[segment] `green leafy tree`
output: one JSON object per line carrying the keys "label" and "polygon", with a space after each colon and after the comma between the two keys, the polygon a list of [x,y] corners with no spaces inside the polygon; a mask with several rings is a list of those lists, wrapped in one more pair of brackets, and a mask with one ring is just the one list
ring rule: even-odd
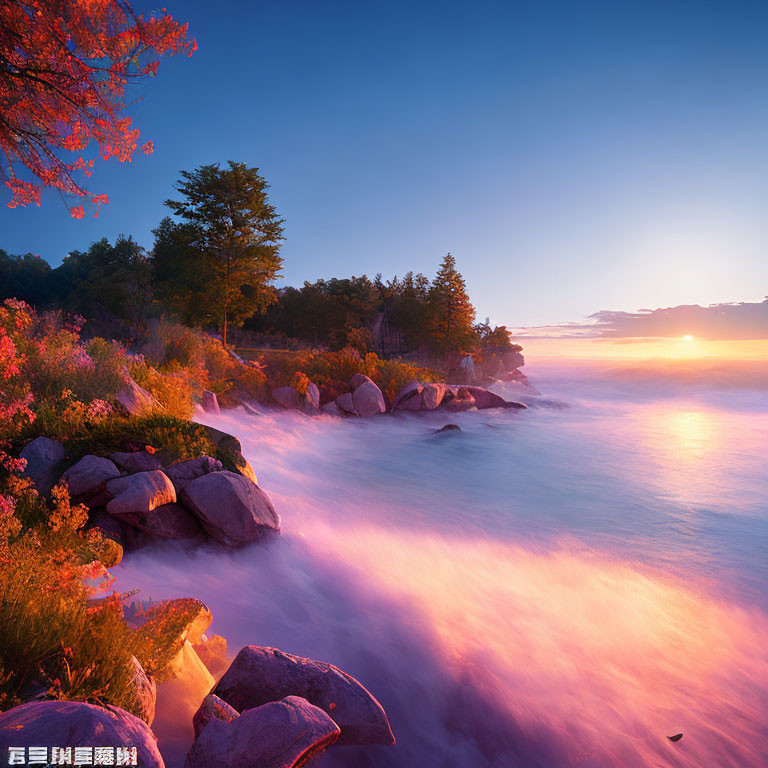
{"label": "green leafy tree", "polygon": [[429,290],[430,320],[430,340],[433,347],[448,359],[460,353],[471,351],[476,344],[476,335],[472,325],[475,315],[475,310],[469,299],[463,277],[456,269],[455,259],[449,252],[443,259],[441,266]]}
{"label": "green leafy tree", "polygon": [[429,280],[421,272],[415,275],[410,270],[404,277],[402,281],[393,281],[393,296],[392,300],[393,316],[395,324],[411,349],[416,349],[429,340],[430,329]]}
{"label": "green leafy tree", "polygon": [[[268,184],[255,168],[249,168],[244,164],[230,161],[224,170],[218,164],[201,166],[192,172],[182,171],[176,190],[183,196],[181,200],[167,200],[166,205],[188,225],[173,232],[163,232],[172,239],[156,241],[155,258],[161,276],[170,263],[180,267],[173,280],[174,286],[170,293],[177,297],[187,297],[187,318],[204,323],[215,322],[221,330],[223,342],[226,346],[228,325],[239,325],[256,313],[264,312],[275,299],[274,281],[279,275],[283,263],[279,253],[283,235],[283,223],[267,196]],[[170,255],[162,249],[169,243],[174,251]]]}
{"label": "green leafy tree", "polygon": [[113,246],[106,237],[91,244],[87,252],[73,251],[64,260],[62,265],[52,271],[52,279],[63,307],[72,312],[100,320],[117,320],[130,326],[135,330],[141,330],[145,325],[147,313],[152,301],[152,274],[151,265],[142,248],[130,237],[119,236]]}
{"label": "green leafy tree", "polygon": [[50,278],[52,270],[49,264],[38,256],[29,253],[22,255],[11,255],[0,248],[0,299],[17,298],[24,301],[33,306],[47,306],[52,301],[51,282]]}

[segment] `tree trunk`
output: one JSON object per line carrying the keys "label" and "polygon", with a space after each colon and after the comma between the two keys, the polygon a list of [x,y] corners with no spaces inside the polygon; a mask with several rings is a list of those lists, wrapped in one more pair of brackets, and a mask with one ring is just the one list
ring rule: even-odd
{"label": "tree trunk", "polygon": [[224,314],[222,341],[225,348],[227,347],[228,310],[229,284],[230,258],[230,251],[228,250],[226,255],[225,270],[225,287],[223,308]]}

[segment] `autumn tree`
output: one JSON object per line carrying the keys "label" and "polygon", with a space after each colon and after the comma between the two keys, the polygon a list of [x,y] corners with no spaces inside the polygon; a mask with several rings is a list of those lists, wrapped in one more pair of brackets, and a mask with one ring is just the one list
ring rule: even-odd
{"label": "autumn tree", "polygon": [[[96,207],[109,201],[106,194],[92,194],[79,178],[89,177],[97,156],[129,162],[139,143],[139,130],[132,127],[131,117],[126,114],[127,85],[156,75],[160,56],[194,51],[197,43],[187,40],[187,25],[180,25],[164,10],[156,14],[136,15],[127,0],[3,0],[0,4],[0,160],[5,160],[0,170],[12,195],[8,207],[39,204],[42,188],[55,188],[63,195],[91,201]],[[71,207],[72,217],[83,218],[83,205]],[[141,147],[146,154],[153,151],[151,140]]]}
{"label": "autumn tree", "polygon": [[430,287],[428,300],[430,308],[430,340],[433,347],[448,359],[458,353],[470,351],[476,343],[476,335],[472,325],[475,315],[475,310],[469,299],[463,277],[456,269],[455,259],[449,252],[443,259],[439,270]]}
{"label": "autumn tree", "polygon": [[157,274],[165,274],[172,284],[168,290],[176,296],[186,296],[189,319],[219,325],[225,346],[229,325],[239,325],[255,313],[262,312],[275,300],[275,290],[272,284],[279,274],[283,262],[279,254],[283,233],[283,223],[267,196],[268,184],[255,168],[231,161],[224,170],[218,165],[204,165],[191,172],[183,171],[176,188],[183,198],[165,202],[182,221],[182,225],[166,226],[165,239],[156,239],[154,254]]}

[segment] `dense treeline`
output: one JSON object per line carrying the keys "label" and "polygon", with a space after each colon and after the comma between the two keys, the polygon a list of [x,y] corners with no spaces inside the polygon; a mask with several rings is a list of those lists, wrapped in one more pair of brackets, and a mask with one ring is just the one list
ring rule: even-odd
{"label": "dense treeline", "polygon": [[154,231],[155,241],[149,254],[130,237],[119,237],[113,245],[106,238],[91,244],[87,251],[72,251],[56,269],[29,253],[18,257],[0,250],[0,288],[3,298],[19,298],[40,309],[58,308],[90,319],[92,331],[124,340],[141,339],[152,317],[170,316],[187,325],[219,331],[226,346],[230,327],[244,327],[270,345],[283,346],[311,345],[335,349],[351,347],[360,352],[375,351],[387,356],[417,353],[443,357],[449,364],[461,355],[479,350],[484,357],[514,350],[505,327],[491,328],[488,322],[474,326],[475,312],[452,254],[446,255],[434,280],[414,272],[383,282],[381,275],[322,280],[295,288],[274,288],[283,263],[280,253],[284,223],[267,197],[269,185],[256,169],[231,161],[225,166],[203,165],[191,172],[183,171],[175,187],[178,196],[165,202],[175,217],[165,216]]}
{"label": "dense treeline", "polygon": [[[450,253],[434,281],[413,272],[384,281],[381,276],[322,279],[302,286],[273,289],[265,306],[241,310],[236,322],[275,346],[300,343],[337,349],[350,346],[362,352],[372,350],[389,355],[423,351],[440,354],[470,352],[482,347],[503,350],[513,348],[505,328],[473,323],[475,313]],[[210,302],[193,300],[193,291],[182,292],[183,271],[172,271],[169,258],[158,258],[156,252],[166,247],[174,223],[168,218],[157,228],[155,249],[148,254],[130,238],[121,237],[112,245],[105,238],[92,244],[87,251],[72,251],[55,270],[44,260],[29,254],[13,256],[0,249],[0,298],[15,297],[41,309],[59,308],[88,318],[95,329],[125,338],[140,337],[149,319],[163,315],[173,316],[189,325],[216,328],[215,306]]]}

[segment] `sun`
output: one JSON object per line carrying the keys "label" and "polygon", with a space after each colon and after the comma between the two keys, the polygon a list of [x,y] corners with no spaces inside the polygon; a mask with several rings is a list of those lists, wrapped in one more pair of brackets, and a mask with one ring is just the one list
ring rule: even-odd
{"label": "sun", "polygon": [[688,342],[692,342],[693,340],[693,336],[691,335],[684,335],[683,337],[683,341]]}

